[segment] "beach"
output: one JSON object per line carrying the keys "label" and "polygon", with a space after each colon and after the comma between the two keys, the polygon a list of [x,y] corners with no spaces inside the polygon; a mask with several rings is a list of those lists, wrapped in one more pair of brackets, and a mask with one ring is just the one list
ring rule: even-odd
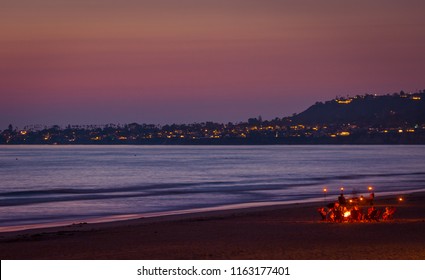
{"label": "beach", "polygon": [[90,224],[82,223],[59,227],[0,233],[0,256],[1,260],[24,259],[102,259],[159,259],[163,260],[174,259],[294,259],[301,260],[314,259],[318,260],[361,259],[425,259],[425,192],[406,194],[403,202],[398,202],[396,194],[376,199],[375,206],[382,209],[386,206],[396,206],[397,210],[393,220],[375,222],[337,223],[323,222],[316,210],[325,203],[312,203],[272,206],[169,216],[103,223]]}

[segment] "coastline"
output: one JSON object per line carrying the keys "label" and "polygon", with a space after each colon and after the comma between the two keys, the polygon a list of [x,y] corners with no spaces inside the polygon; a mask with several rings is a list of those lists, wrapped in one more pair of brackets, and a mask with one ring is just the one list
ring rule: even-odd
{"label": "coastline", "polygon": [[222,210],[155,217],[100,223],[85,223],[56,227],[0,233],[0,256],[2,260],[9,259],[425,259],[425,191],[407,194],[403,203],[397,203],[395,195],[377,197],[376,206],[381,208],[390,205],[397,206],[395,220],[387,222],[345,223],[337,224],[320,221],[316,208],[322,206],[324,202],[316,202]]}
{"label": "coastline", "polygon": [[261,202],[250,202],[231,204],[220,205],[207,207],[172,210],[168,211],[153,212],[143,213],[123,214],[118,215],[104,216],[93,218],[74,219],[52,222],[4,226],[0,226],[0,234],[10,232],[17,232],[33,230],[64,227],[76,224],[98,224],[130,221],[143,219],[154,220],[157,218],[162,219],[166,217],[172,219],[182,217],[188,217],[200,215],[214,215],[214,213],[220,213],[230,211],[251,211],[251,209],[260,209],[268,207],[292,206],[298,204],[306,205],[319,203],[324,198],[312,198],[308,199],[293,200],[283,201]]}

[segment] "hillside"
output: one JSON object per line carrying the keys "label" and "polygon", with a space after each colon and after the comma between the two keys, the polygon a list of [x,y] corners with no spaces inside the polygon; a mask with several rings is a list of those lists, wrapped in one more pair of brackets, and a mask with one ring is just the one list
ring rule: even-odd
{"label": "hillside", "polygon": [[289,144],[425,144],[425,91],[411,94],[400,93],[382,96],[368,95],[334,99],[323,103],[318,102],[303,112],[292,117],[276,118],[272,120],[264,120],[260,117],[256,118],[251,118],[246,122],[224,124],[211,122],[186,124],[157,125],[132,123],[127,125],[116,125],[92,126],[69,125],[65,128],[55,125],[51,127],[40,128],[28,126],[21,130],[11,125],[0,133],[0,144],[107,144],[180,145],[252,145]]}
{"label": "hillside", "polygon": [[370,95],[358,96],[350,98],[338,98],[324,103],[318,102],[303,112],[292,117],[292,122],[313,125],[319,124],[320,125],[327,124],[340,125],[349,123],[364,127],[369,126],[394,127],[405,125],[407,124],[412,125],[425,123],[425,92],[410,94],[406,94],[402,92],[398,94],[380,96]]}

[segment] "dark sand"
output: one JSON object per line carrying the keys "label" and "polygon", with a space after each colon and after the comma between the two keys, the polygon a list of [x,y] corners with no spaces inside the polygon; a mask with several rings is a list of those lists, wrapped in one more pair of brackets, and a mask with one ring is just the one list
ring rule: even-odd
{"label": "dark sand", "polygon": [[425,193],[406,194],[404,203],[398,203],[394,195],[377,201],[376,206],[380,208],[390,204],[397,207],[394,220],[389,222],[385,221],[363,223],[333,223],[321,222],[316,208],[323,205],[316,203],[266,207],[144,219],[98,224],[84,224],[45,229],[39,229],[16,232],[0,233],[0,256],[1,260],[14,259],[236,259],[419,259],[425,260]]}

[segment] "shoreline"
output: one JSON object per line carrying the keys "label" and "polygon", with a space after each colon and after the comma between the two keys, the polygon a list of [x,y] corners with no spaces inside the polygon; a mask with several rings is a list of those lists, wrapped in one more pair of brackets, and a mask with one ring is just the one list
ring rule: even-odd
{"label": "shoreline", "polygon": [[[214,213],[218,213],[230,211],[250,211],[250,209],[256,209],[261,210],[262,208],[287,206],[292,207],[296,205],[301,206],[301,205],[306,206],[312,204],[324,206],[323,198],[311,198],[307,199],[282,201],[260,202],[250,202],[231,204],[213,206],[200,208],[184,209],[166,211],[142,213],[118,214],[119,215],[103,216],[94,218],[78,219],[70,219],[61,221],[30,224],[0,226],[0,234],[12,232],[21,232],[31,230],[45,230],[49,228],[56,229],[54,228],[68,227],[73,225],[86,224],[94,225],[98,224],[122,222],[144,219],[148,219],[153,220],[157,218],[169,217],[172,219],[173,217],[180,218],[189,217],[193,215],[214,215]],[[415,193],[425,193],[425,190],[411,190],[407,191],[385,192],[377,193],[381,199],[388,197],[391,197],[399,195],[405,195]]]}
{"label": "shoreline", "polygon": [[397,204],[395,196],[378,197],[375,206],[380,207],[394,204],[398,208],[393,221],[385,222],[338,223],[321,222],[316,209],[324,204],[319,202],[267,206],[184,214],[91,224],[79,224],[50,228],[33,229],[21,231],[0,233],[0,259],[425,259],[425,192],[417,192],[405,195],[405,202]]}
{"label": "shoreline", "polygon": [[313,201],[306,202],[305,200],[272,202],[251,202],[199,208],[147,213],[135,214],[126,214],[84,219],[78,220],[53,222],[49,223],[4,226],[0,227],[0,235],[11,235],[29,232],[35,232],[56,231],[65,228],[83,225],[97,227],[106,227],[121,224],[129,224],[142,221],[145,222],[171,221],[188,219],[200,217],[209,217],[217,215],[222,215],[253,212],[280,209],[297,206],[302,206],[317,205],[320,203],[317,198],[312,198]]}
{"label": "shoreline", "polygon": [[250,202],[230,204],[221,205],[199,208],[182,209],[166,211],[142,213],[122,214],[92,218],[80,219],[70,219],[62,221],[31,224],[0,226],[0,234],[8,232],[19,232],[21,231],[54,228],[69,226],[76,224],[100,224],[107,223],[122,222],[143,219],[151,219],[167,217],[182,217],[194,215],[208,215],[219,212],[223,212],[236,210],[247,211],[252,208],[255,209],[259,209],[267,207],[277,207],[287,205],[289,206],[314,203],[318,203],[323,198],[311,198],[308,199],[284,201],[262,202]]}

